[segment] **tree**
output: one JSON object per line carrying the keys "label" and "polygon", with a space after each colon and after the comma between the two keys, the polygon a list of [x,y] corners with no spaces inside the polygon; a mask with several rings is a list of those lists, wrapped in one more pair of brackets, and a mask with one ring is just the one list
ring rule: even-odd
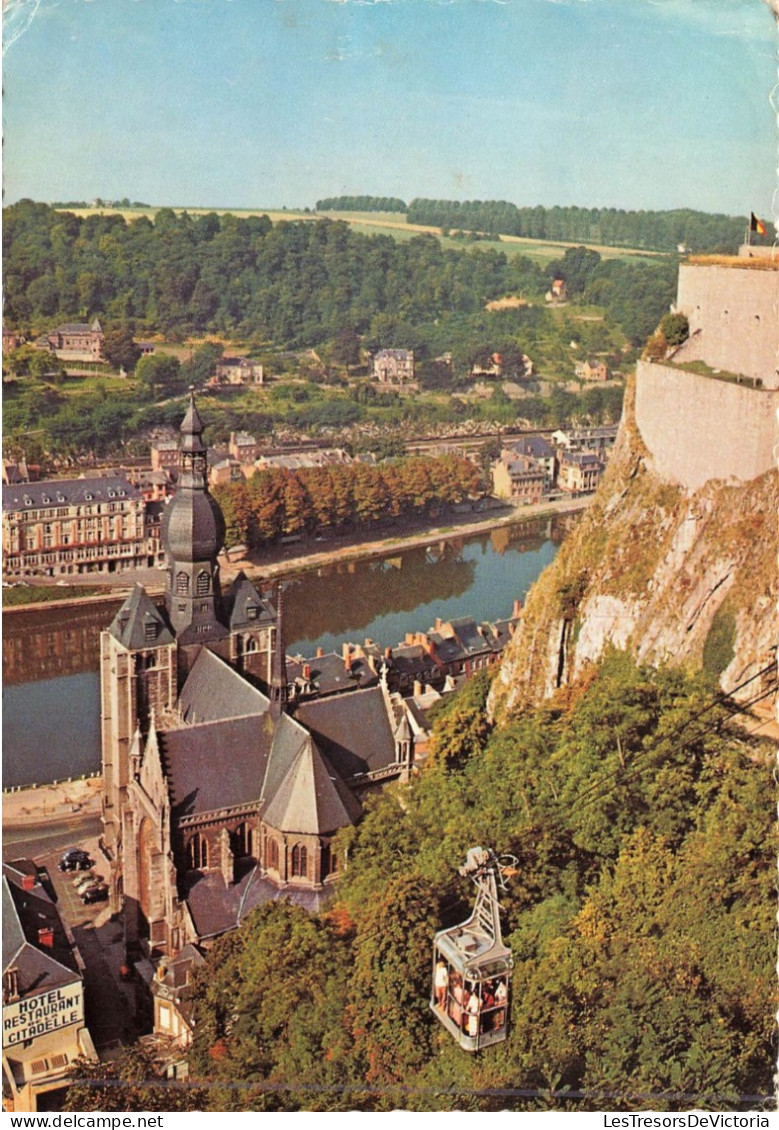
{"label": "tree", "polygon": [[114,368],[123,370],[128,373],[133,371],[141,356],[141,351],[134,339],[133,329],[129,326],[124,326],[119,329],[107,332],[104,337],[102,351],[106,359]]}
{"label": "tree", "polygon": [[181,365],[178,358],[164,353],[156,353],[141,358],[138,362],[136,368],[136,377],[140,385],[150,399],[156,399],[162,396],[168,396],[181,391],[183,383],[180,376]]}
{"label": "tree", "polygon": [[661,319],[659,329],[665,340],[670,347],[679,347],[689,336],[689,322],[686,316],[681,313],[668,313]]}
{"label": "tree", "polygon": [[118,1059],[102,1062],[81,1057],[72,1064],[69,1075],[70,1081],[64,1108],[68,1111],[100,1111],[104,1112],[151,1111],[169,1112],[202,1110],[204,1098],[202,1090],[187,1083],[165,1079],[151,1051],[138,1045],[134,1045],[122,1050]]}

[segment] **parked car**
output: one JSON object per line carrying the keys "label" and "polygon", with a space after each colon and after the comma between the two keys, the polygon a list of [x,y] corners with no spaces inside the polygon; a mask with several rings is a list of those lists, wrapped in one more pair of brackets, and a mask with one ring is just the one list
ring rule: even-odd
{"label": "parked car", "polygon": [[74,881],[73,885],[78,893],[79,893],[91,885],[95,885],[103,882],[103,876],[92,871],[85,874],[80,874]]}
{"label": "parked car", "polygon": [[73,848],[65,852],[61,858],[59,864],[59,869],[64,872],[79,870],[88,870],[94,866],[94,860],[92,860],[88,852],[78,848]]}
{"label": "parked car", "polygon": [[109,894],[108,886],[104,883],[100,883],[86,888],[81,894],[81,900],[85,905],[104,901],[108,900]]}

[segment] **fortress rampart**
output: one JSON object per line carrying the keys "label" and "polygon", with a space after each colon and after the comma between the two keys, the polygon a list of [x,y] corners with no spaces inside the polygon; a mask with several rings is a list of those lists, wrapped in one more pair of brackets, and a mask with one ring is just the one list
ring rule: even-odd
{"label": "fortress rampart", "polygon": [[[779,441],[779,268],[777,262],[742,257],[680,265],[676,310],[686,315],[690,324],[690,337],[666,363],[638,362],[636,381],[636,422],[643,440],[650,451],[658,473],[694,491],[710,480],[748,482],[776,466],[775,448]],[[714,372],[708,375],[677,367],[679,362],[702,361]],[[748,378],[742,385],[734,377]]]}
{"label": "fortress rampart", "polygon": [[774,445],[779,443],[777,416],[779,409],[779,390],[756,389],[675,368],[667,365],[642,361],[638,363],[636,381],[636,420],[642,439],[651,452],[657,472],[691,490],[698,489],[711,479],[749,481],[775,467]]}
{"label": "fortress rampart", "polygon": [[676,360],[704,360],[709,366],[761,380],[765,388],[779,388],[779,269],[772,269],[763,262],[740,257],[727,264],[684,264],[680,265],[676,309],[687,316],[690,326],[690,339],[676,355]]}

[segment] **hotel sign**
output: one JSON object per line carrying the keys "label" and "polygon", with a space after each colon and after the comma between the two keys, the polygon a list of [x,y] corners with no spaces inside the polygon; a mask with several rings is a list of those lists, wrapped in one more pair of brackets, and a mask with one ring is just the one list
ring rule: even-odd
{"label": "hotel sign", "polygon": [[83,985],[79,982],[4,1005],[3,1010],[3,1046],[7,1048],[70,1025],[83,1022]]}

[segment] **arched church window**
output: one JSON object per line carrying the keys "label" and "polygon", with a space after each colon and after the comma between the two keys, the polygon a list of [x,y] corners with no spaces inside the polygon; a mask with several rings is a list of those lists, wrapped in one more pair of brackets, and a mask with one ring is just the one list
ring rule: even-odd
{"label": "arched church window", "polygon": [[239,825],[235,830],[233,834],[233,850],[235,855],[239,858],[245,857],[253,855],[253,831],[250,825],[244,822]]}
{"label": "arched church window", "polygon": [[204,596],[208,595],[210,586],[210,579],[208,574],[205,570],[201,570],[197,575],[196,584],[196,596]]}
{"label": "arched church window", "polygon": [[279,854],[278,843],[273,837],[269,837],[267,844],[267,858],[266,863],[267,867],[278,871],[279,867]]}
{"label": "arched church window", "polygon": [[258,646],[256,638],[252,636],[248,635],[245,638],[245,653],[255,652],[258,650]]}
{"label": "arched church window", "polygon": [[304,845],[296,844],[292,849],[291,872],[293,877],[307,877],[307,849]]}
{"label": "arched church window", "polygon": [[205,837],[199,833],[195,833],[190,840],[187,848],[189,869],[194,870],[202,870],[208,868],[208,843]]}
{"label": "arched church window", "polygon": [[176,576],[176,591],[177,595],[188,595],[189,591],[189,576],[184,570],[178,572]]}

